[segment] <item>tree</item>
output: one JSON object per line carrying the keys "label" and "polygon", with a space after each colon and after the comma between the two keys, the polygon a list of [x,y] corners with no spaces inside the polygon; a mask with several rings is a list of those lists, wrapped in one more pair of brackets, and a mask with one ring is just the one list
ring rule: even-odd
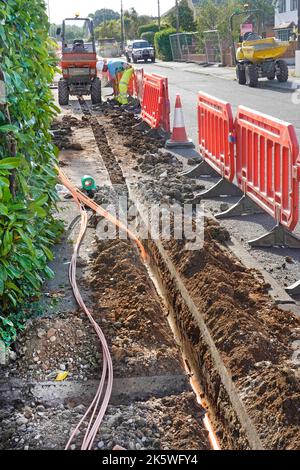
{"label": "tree", "polygon": [[[243,5],[237,0],[229,0],[218,2],[211,0],[205,0],[199,8],[199,13],[197,19],[197,29],[200,33],[200,37],[203,37],[203,32],[209,30],[218,30],[221,39],[230,39],[229,19],[232,14],[237,11],[243,12],[245,10]],[[247,14],[245,11],[245,15],[240,17],[238,21],[234,22],[236,39],[238,37],[241,23],[247,19]],[[260,1],[268,1],[266,0],[257,0]],[[255,8],[251,6],[250,8]]]}
{"label": "tree", "polygon": [[[179,4],[179,25],[181,30],[184,31],[195,31],[196,27],[195,21],[194,20],[194,16],[193,12],[189,6],[187,0],[181,0]],[[173,8],[167,18],[167,22],[172,26],[170,27],[176,28],[176,13],[175,8]]]}
{"label": "tree", "polygon": [[264,14],[264,22],[267,24],[274,24],[274,15],[277,2],[276,0],[250,0],[249,3],[249,8],[254,9],[261,9]]}
{"label": "tree", "polygon": [[[114,38],[119,41],[121,40],[121,24],[120,15],[112,10],[102,9],[103,10],[98,10],[93,14],[89,15],[94,21],[96,39],[107,38]],[[153,24],[153,18],[145,15],[139,16],[134,7],[124,11],[124,21],[125,35],[126,39],[134,39],[138,38],[138,31],[140,26],[148,24],[152,22]]]}
{"label": "tree", "polygon": [[111,21],[112,20],[116,20],[120,19],[120,14],[110,9],[104,9],[106,8],[98,10],[93,14],[88,15],[92,18],[94,23],[94,27],[98,27],[98,26]]}
{"label": "tree", "polygon": [[110,20],[104,24],[104,23],[99,26],[95,28],[95,38],[98,39],[110,38],[114,38],[118,41],[122,40],[121,39],[121,27],[120,20]]}
{"label": "tree", "polygon": [[138,33],[140,26],[151,22],[150,21],[154,19],[152,18],[144,15],[140,16],[138,14],[134,8],[130,8],[130,9],[125,11],[124,14],[124,19],[125,35],[126,39],[136,39],[139,37]]}

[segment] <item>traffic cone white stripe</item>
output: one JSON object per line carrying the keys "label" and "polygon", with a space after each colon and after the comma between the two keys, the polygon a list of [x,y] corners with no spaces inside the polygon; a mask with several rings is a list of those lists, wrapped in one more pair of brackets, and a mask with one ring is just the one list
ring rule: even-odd
{"label": "traffic cone white stripe", "polygon": [[176,128],[184,128],[185,126],[183,114],[182,108],[175,108],[174,120],[174,124],[173,127]]}
{"label": "traffic cone white stripe", "polygon": [[166,147],[182,147],[180,146],[186,147],[186,146],[190,147],[194,147],[193,142],[188,138],[186,133],[184,120],[183,113],[180,96],[181,95],[177,94],[176,99],[174,117],[173,131],[172,134],[171,139],[166,142]]}

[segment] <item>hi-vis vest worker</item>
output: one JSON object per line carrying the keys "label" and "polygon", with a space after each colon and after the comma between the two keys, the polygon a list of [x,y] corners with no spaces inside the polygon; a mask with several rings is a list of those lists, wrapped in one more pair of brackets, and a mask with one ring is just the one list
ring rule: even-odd
{"label": "hi-vis vest worker", "polygon": [[[133,73],[133,70],[128,62],[121,59],[101,59],[97,64],[97,68],[99,72],[103,74],[108,73],[108,77],[112,84],[114,92],[115,98],[122,104],[128,104],[127,93],[130,80]],[[131,70],[130,74],[128,74],[126,72],[130,71]],[[129,79],[127,80],[128,75]]]}
{"label": "hi-vis vest worker", "polygon": [[117,99],[120,104],[123,105],[128,104],[128,89],[130,81],[135,70],[131,67],[126,70],[125,70],[122,75],[119,85],[119,94]]}

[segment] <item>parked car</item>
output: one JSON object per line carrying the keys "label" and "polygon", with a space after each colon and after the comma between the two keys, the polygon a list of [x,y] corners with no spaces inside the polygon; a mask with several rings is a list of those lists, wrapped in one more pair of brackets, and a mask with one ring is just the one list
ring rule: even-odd
{"label": "parked car", "polygon": [[142,60],[146,63],[149,60],[154,63],[155,61],[155,51],[154,47],[150,45],[148,41],[144,40],[134,40],[129,43],[125,50],[126,60],[131,63],[131,59],[135,63]]}

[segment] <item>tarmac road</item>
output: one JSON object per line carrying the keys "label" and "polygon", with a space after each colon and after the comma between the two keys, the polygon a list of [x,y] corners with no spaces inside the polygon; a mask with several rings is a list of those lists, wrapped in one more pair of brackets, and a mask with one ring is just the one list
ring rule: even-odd
{"label": "tarmac road", "polygon": [[[267,79],[261,80],[258,88],[251,88],[239,85],[236,81],[232,79],[232,71],[226,68],[212,69],[205,68],[192,64],[166,63],[160,62],[156,64],[139,64],[138,67],[143,67],[146,72],[160,74],[168,77],[169,81],[169,89],[172,114],[174,106],[176,93],[180,93],[184,110],[184,114],[186,126],[191,138],[197,143],[197,119],[196,114],[197,98],[197,94],[200,90],[227,101],[232,105],[233,113],[235,113],[239,105],[244,105],[253,109],[292,123],[295,127],[300,141],[300,90],[274,89]],[[299,104],[293,104],[292,99],[296,100],[294,93],[298,93],[297,94]],[[210,75],[206,75],[209,73],[220,74],[220,77]]]}

